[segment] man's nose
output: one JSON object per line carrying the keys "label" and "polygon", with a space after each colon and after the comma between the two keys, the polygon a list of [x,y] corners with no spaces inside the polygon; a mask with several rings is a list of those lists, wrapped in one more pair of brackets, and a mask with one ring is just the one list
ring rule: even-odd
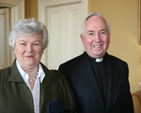
{"label": "man's nose", "polygon": [[99,33],[95,33],[94,37],[96,42],[99,42],[100,40],[100,38]]}

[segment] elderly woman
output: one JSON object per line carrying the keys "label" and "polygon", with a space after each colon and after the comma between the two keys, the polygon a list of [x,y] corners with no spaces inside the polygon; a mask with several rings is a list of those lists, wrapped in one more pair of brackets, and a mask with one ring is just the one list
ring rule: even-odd
{"label": "elderly woman", "polygon": [[7,68],[3,69],[0,70],[0,113],[76,113],[76,106],[72,92],[68,83],[62,74],[57,71],[53,70],[50,70],[44,65],[40,62],[43,53],[48,44],[48,33],[46,28],[41,22],[34,20],[36,19],[30,18],[32,19],[22,19],[18,21],[12,30],[9,36],[9,45],[11,46],[16,58],[11,66]]}

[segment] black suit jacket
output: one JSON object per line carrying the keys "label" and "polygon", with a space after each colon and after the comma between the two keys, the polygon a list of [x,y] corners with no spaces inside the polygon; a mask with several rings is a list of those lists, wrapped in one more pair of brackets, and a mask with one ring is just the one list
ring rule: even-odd
{"label": "black suit jacket", "polygon": [[102,99],[102,95],[100,92],[100,88],[92,70],[92,68],[89,61],[88,62],[88,57],[85,51],[83,54],[59,66],[59,71],[60,71],[65,75],[69,82],[74,92],[77,103],[78,109],[78,113],[133,113],[133,105],[131,96],[129,83],[128,78],[128,67],[127,63],[113,56],[106,53],[108,61],[108,66],[107,68],[109,73],[108,76],[108,85],[109,83],[108,97],[107,106],[105,106],[103,101]]}

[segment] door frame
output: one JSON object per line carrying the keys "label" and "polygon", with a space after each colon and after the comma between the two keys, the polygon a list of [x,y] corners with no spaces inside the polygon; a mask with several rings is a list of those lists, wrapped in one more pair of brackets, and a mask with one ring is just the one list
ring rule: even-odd
{"label": "door frame", "polygon": [[[22,18],[25,18],[25,0],[0,0],[0,6],[5,7],[9,7],[10,9],[10,13],[9,18],[10,20],[9,19],[10,22],[9,29],[13,28],[13,27],[18,20]],[[11,62],[10,60],[11,64],[12,62],[15,58],[15,57],[12,53],[11,55],[11,60],[10,58]]]}
{"label": "door frame", "polygon": [[50,7],[55,5],[59,5],[73,3],[81,2],[82,4],[82,10],[83,14],[82,14],[84,18],[87,14],[88,12],[88,0],[38,0],[38,19],[44,23],[45,23],[46,15],[45,16],[45,11],[46,7]]}
{"label": "door frame", "polygon": [[11,27],[13,27],[18,20],[22,18],[25,18],[25,6],[24,8],[25,4],[25,0],[0,0],[0,6],[9,7],[11,8],[11,12],[10,10],[11,15],[10,20],[11,18]]}
{"label": "door frame", "polygon": [[24,0],[0,0],[0,6],[13,7],[17,5],[22,1]]}
{"label": "door frame", "polygon": [[[45,20],[47,20],[46,9],[52,6],[67,4],[80,3],[83,5],[81,7],[82,11],[82,18],[85,18],[86,14],[87,16],[88,10],[88,0],[38,0],[38,20],[42,22],[46,25],[47,25],[47,21]],[[44,62],[44,64],[48,66],[48,50],[47,48],[45,52],[44,50],[44,53],[42,57],[42,60],[40,61]]]}

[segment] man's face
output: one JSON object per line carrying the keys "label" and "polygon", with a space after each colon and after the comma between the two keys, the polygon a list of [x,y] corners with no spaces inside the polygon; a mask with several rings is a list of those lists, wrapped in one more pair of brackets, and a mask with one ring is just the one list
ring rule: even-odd
{"label": "man's face", "polygon": [[81,39],[85,48],[86,51],[89,56],[93,58],[99,58],[103,57],[107,50],[110,42],[110,35],[107,25],[106,27],[106,23],[105,20],[98,16],[93,16],[89,18],[86,22],[84,28],[84,32],[85,33],[81,34]]}

